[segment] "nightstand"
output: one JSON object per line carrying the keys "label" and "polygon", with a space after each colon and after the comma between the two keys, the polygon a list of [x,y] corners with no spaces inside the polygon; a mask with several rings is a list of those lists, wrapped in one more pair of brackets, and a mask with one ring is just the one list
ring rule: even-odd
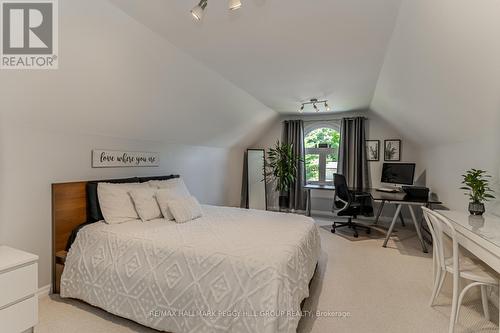
{"label": "nightstand", "polygon": [[38,321],[38,297],[37,293],[38,289],[38,256],[6,246],[0,246],[0,323],[1,331],[7,333],[31,332]]}

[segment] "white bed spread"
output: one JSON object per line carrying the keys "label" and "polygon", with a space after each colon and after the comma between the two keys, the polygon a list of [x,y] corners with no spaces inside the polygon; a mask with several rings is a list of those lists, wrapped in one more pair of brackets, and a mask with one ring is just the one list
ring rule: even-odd
{"label": "white bed spread", "polygon": [[313,275],[320,251],[320,242],[318,230],[312,219],[299,215],[223,207],[203,206],[204,217],[181,225],[162,219],[145,222],[135,221],[111,225],[100,222],[82,228],[68,254],[61,282],[61,296],[79,299],[117,315],[159,330],[176,333],[193,332],[244,332],[267,333],[295,332],[300,318],[300,302],[309,295],[308,284]]}

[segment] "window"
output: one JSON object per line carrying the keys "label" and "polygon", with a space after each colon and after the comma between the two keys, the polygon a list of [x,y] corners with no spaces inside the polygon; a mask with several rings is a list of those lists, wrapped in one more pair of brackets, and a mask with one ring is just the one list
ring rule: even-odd
{"label": "window", "polygon": [[305,150],[306,182],[314,184],[327,184],[333,182],[333,174],[337,172],[338,156],[340,137],[340,133],[336,129],[329,127],[312,128],[306,135],[304,140]]}

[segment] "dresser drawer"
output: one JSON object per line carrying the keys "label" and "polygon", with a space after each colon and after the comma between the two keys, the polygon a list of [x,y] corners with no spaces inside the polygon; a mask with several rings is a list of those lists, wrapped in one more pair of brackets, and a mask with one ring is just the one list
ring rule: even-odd
{"label": "dresser drawer", "polygon": [[0,308],[24,298],[35,294],[37,290],[37,263],[33,263],[26,266],[0,273]]}
{"label": "dresser drawer", "polygon": [[0,310],[0,325],[2,333],[18,333],[23,332],[36,325],[38,316],[38,299],[36,295],[21,302],[12,305],[6,308]]}

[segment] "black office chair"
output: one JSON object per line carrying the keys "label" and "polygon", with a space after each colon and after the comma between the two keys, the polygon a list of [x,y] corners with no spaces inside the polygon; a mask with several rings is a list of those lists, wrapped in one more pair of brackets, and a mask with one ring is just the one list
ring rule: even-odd
{"label": "black office chair", "polygon": [[358,194],[349,190],[345,176],[338,174],[334,174],[335,196],[334,198],[333,211],[338,207],[337,216],[344,216],[348,217],[347,222],[334,222],[332,226],[331,232],[335,233],[336,229],[340,227],[348,227],[354,230],[354,238],[358,237],[357,229],[365,229],[368,235],[371,231],[370,227],[352,222],[352,219],[357,217],[359,215],[367,215],[373,213],[373,207],[370,205],[365,205],[364,201],[369,199],[369,194]]}

